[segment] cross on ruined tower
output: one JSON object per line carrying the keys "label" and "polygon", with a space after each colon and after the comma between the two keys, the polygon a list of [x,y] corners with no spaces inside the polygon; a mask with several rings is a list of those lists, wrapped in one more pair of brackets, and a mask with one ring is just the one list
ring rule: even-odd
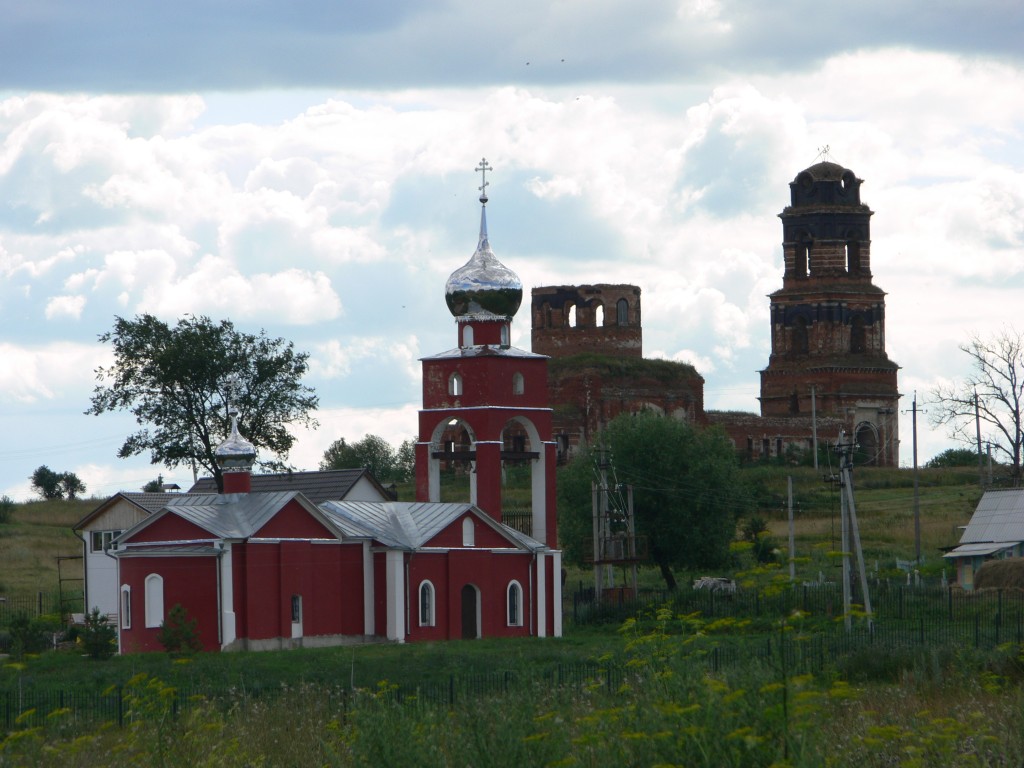
{"label": "cross on ruined tower", "polygon": [[486,172],[494,169],[487,164],[486,158],[482,158],[479,165],[474,169],[481,172],[482,178],[482,185],[478,188],[481,193],[480,201],[484,203],[488,200],[485,189],[489,184],[486,180]]}
{"label": "cross on ruined tower", "polygon": [[818,148],[818,155],[817,157],[826,162],[830,161],[830,146],[827,144],[823,146]]}

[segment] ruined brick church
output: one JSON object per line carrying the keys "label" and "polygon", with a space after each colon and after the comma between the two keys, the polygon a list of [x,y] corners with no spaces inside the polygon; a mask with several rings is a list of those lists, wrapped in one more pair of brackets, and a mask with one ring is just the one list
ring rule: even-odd
{"label": "ruined brick church", "polygon": [[861,179],[843,166],[826,160],[801,171],[790,184],[790,204],[782,210],[784,272],[781,288],[770,295],[771,353],[766,367],[760,371],[760,414],[704,411],[702,376],[689,364],[643,358],[640,288],[632,285],[543,286],[532,290],[532,351],[552,357],[549,374],[555,438],[560,461],[566,459],[579,444],[591,440],[609,420],[622,413],[648,409],[697,424],[721,426],[746,460],[792,457],[835,442],[841,431],[855,438],[861,463],[898,467],[898,365],[888,358],[885,348],[885,293],[873,283],[870,259],[870,208],[860,200]]}

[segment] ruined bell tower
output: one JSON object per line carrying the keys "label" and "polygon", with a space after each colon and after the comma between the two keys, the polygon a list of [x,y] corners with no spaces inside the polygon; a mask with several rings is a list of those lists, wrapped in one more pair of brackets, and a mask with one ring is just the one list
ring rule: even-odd
{"label": "ruined bell tower", "polygon": [[885,348],[885,293],[872,282],[870,251],[870,219],[873,213],[860,199],[861,180],[852,171],[827,160],[801,171],[790,184],[791,203],[782,211],[784,268],[782,288],[771,294],[771,353],[768,365],[761,373],[760,410],[764,417],[808,416],[830,417],[841,421],[860,447],[861,462],[887,466],[898,466],[898,365],[888,358]]}

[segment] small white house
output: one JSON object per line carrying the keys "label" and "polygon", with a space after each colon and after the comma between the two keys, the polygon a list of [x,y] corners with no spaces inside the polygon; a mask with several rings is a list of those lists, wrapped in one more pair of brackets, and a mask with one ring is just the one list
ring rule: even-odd
{"label": "small white house", "polygon": [[956,566],[956,583],[966,590],[974,589],[974,576],[985,561],[1024,556],[1024,489],[987,490],[981,499],[956,548],[943,556]]}

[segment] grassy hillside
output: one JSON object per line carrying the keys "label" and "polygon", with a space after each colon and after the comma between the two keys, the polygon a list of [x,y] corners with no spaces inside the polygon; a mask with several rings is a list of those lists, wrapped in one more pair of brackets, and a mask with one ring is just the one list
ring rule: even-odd
{"label": "grassy hillside", "polygon": [[[0,525],[0,595],[7,597],[22,597],[33,596],[38,592],[55,592],[58,586],[57,556],[82,555],[81,541],[72,533],[71,526],[99,504],[100,500],[86,499],[71,501],[35,501],[15,505],[11,520]],[[75,569],[81,574],[80,561],[67,563],[64,567],[70,572]]]}
{"label": "grassy hillside", "polygon": [[[804,468],[757,467],[742,470],[755,490],[760,515],[782,547],[788,536],[786,478],[793,477],[795,540],[798,555],[804,557],[839,549],[840,529],[840,500],[838,484],[828,481],[829,471]],[[910,559],[914,557],[913,471],[908,469],[860,468],[854,471],[854,495],[865,557],[871,563],[877,560],[881,569],[891,568],[896,559]],[[922,557],[931,567],[941,569],[941,548],[956,544],[982,493],[976,473],[968,469],[919,470],[919,501]]]}
{"label": "grassy hillside", "polygon": [[[81,543],[69,528],[101,502],[97,498],[77,501],[36,501],[16,505],[10,522],[0,525],[0,597],[30,597],[39,592],[56,592],[58,585],[57,557],[81,554]],[[743,469],[742,475],[751,485],[758,503],[758,512],[782,547],[787,539],[786,477],[793,476],[796,542],[798,555],[811,559],[806,568],[813,575],[827,559],[824,554],[839,547],[839,487],[824,480],[829,471],[800,467],[757,466]],[[914,556],[913,499],[913,473],[909,470],[861,468],[854,473],[855,497],[866,559],[873,564],[877,560],[881,569],[891,568],[896,558],[909,559]],[[920,499],[922,551],[931,568],[941,568],[940,547],[953,545],[959,540],[959,527],[967,523],[980,497],[976,473],[970,469],[956,470],[920,470]],[[467,476],[445,477],[444,499],[468,498]],[[511,484],[524,487],[508,489],[511,502],[528,505],[527,481],[510,471]],[[412,484],[399,490],[403,501],[414,498]],[[78,562],[66,562],[64,575],[81,566]]]}

